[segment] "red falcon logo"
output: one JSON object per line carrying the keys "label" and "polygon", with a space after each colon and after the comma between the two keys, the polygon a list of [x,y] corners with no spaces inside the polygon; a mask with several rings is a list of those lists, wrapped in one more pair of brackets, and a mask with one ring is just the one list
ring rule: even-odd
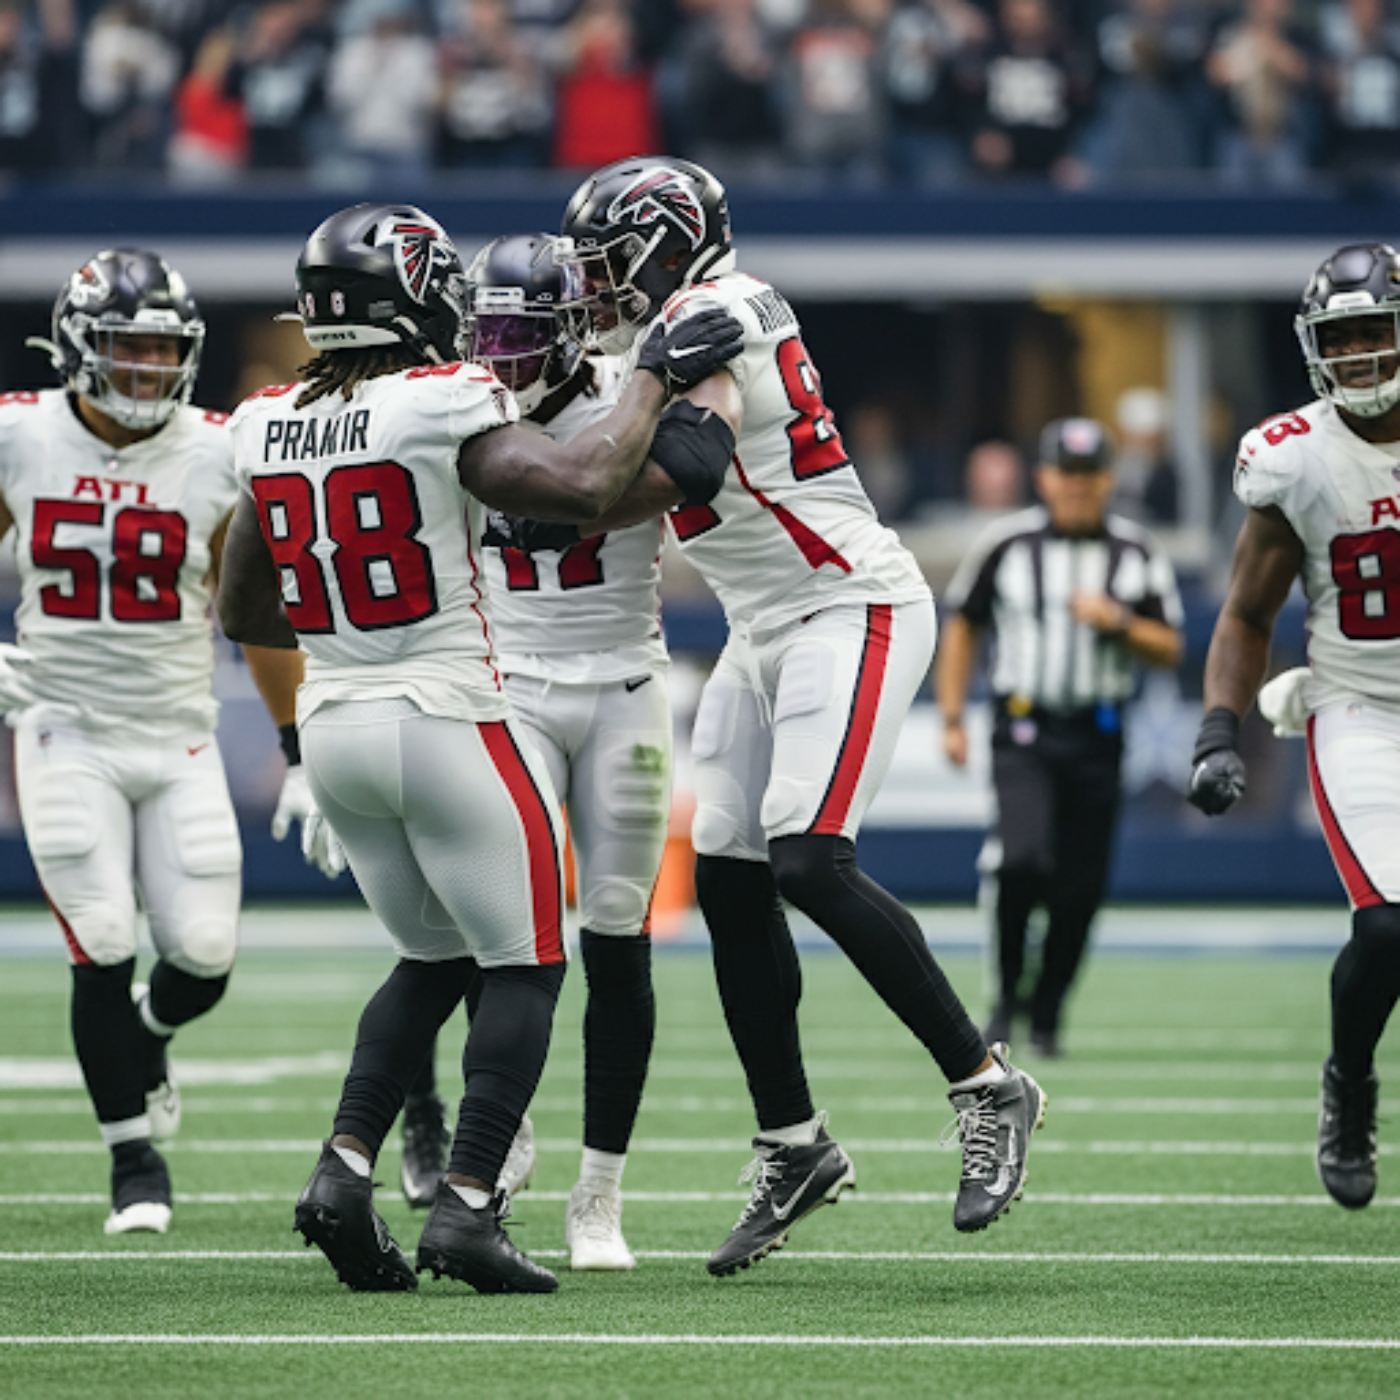
{"label": "red falcon logo", "polygon": [[687,179],[675,170],[663,167],[643,173],[614,199],[608,210],[607,217],[610,223],[630,223],[640,226],[655,222],[659,218],[666,218],[686,237],[692,248],[700,248],[705,229],[704,213]]}
{"label": "red falcon logo", "polygon": [[379,241],[388,241],[391,245],[396,266],[402,283],[411,296],[420,303],[424,302],[431,285],[435,266],[450,264],[453,248],[443,229],[431,220],[417,221],[394,216],[385,220],[379,230]]}

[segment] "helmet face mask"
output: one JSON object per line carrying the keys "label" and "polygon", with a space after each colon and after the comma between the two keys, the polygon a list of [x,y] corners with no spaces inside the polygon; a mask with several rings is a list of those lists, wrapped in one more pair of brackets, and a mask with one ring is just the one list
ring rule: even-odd
{"label": "helmet face mask", "polygon": [[1342,410],[1365,419],[1384,415],[1400,402],[1400,257],[1385,244],[1345,246],[1320,267],[1305,292],[1295,327],[1314,390]]}
{"label": "helmet face mask", "polygon": [[580,310],[584,287],[577,267],[556,262],[553,241],[547,234],[502,236],[481,250],[467,271],[468,305],[464,336],[465,357],[488,367],[515,396],[521,412],[529,415],[552,390],[571,378],[590,340],[587,317]]}
{"label": "helmet face mask", "polygon": [[733,269],[727,201],[722,185],[703,168],[681,159],[642,157],[617,162],[590,175],[571,199],[564,215],[558,258],[578,265],[585,280],[585,305],[601,348],[611,354],[626,350],[672,294],[706,277]]}
{"label": "helmet face mask", "polygon": [[165,424],[191,396],[201,357],[206,327],[181,276],[155,254],[132,248],[100,252],[73,275],[54,303],[51,359],[68,387],[114,421],[132,430],[153,430]]}

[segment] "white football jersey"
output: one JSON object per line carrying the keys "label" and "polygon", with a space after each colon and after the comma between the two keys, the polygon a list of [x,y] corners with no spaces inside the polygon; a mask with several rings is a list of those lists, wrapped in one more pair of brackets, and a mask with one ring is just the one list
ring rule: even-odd
{"label": "white football jersey", "polygon": [[1343,698],[1362,697],[1400,705],[1400,445],[1370,445],[1347,428],[1330,402],[1320,399],[1297,411],[1266,420],[1241,439],[1234,475],[1235,493],[1247,507],[1278,506],[1306,548],[1301,580],[1308,603],[1308,659],[1313,674],[1305,693],[1310,710]]}
{"label": "white football jersey", "polygon": [[267,388],[240,405],[230,423],[238,483],[256,501],[262,532],[281,574],[283,603],[307,657],[306,681],[297,701],[302,720],[324,701],[408,696],[426,713],[477,720],[499,719],[509,713],[494,661],[479,543],[484,510],[457,479],[458,451],[463,440],[517,420],[516,402],[487,369],[468,363],[420,367],[362,382],[348,400],[335,392],[297,409],[298,384]]}
{"label": "white football jersey", "polygon": [[213,725],[218,710],[212,695],[213,655],[210,604],[211,540],[237,501],[226,416],[183,405],[157,434],[120,449],[110,447],[83,425],[65,389],[0,396],[0,493],[14,520],[21,594],[17,617],[19,643],[36,657],[24,677],[43,702],[74,708],[90,722]]}
{"label": "white football jersey", "polygon": [[903,602],[930,596],[915,559],[877,517],[821,395],[820,377],[802,341],[799,324],[787,302],[769,284],[735,272],[675,294],[662,313],[670,323],[702,307],[720,306],[740,321],[745,331],[744,351],[728,365],[743,396],[744,415],[732,465],[720,492],[709,505],[676,507],[669,517],[678,542],[721,601],[731,626],[742,632],[765,631],[836,603]]}
{"label": "white football jersey", "polygon": [[[658,519],[580,541],[566,550],[529,553],[513,548],[486,548],[485,559],[500,666],[505,673],[558,681],[604,683],[637,675],[667,660],[659,622],[660,557],[664,526]],[[619,357],[593,358],[596,393],[580,393],[546,424],[523,423],[565,444],[616,407],[627,369]]]}

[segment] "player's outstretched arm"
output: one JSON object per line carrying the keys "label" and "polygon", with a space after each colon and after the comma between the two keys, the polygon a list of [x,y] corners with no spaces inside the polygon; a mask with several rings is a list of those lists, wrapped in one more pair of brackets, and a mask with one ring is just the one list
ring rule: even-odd
{"label": "player's outstretched arm", "polygon": [[502,428],[466,440],[458,461],[459,480],[479,500],[505,513],[574,524],[596,519],[614,503],[644,464],[659,421],[671,395],[707,381],[742,349],[742,325],[726,313],[716,309],[695,315],[672,327],[658,326],[644,345],[637,369],[612,413],[564,445],[523,429]]}
{"label": "player's outstretched arm", "polygon": [[1269,648],[1275,622],[1304,560],[1304,547],[1284,515],[1274,506],[1250,509],[1237,541],[1230,588],[1214,630],[1205,669],[1203,706],[1205,711],[1193,755],[1188,800],[1210,816],[1225,812],[1245,789],[1245,767],[1237,751],[1239,723],[1255,700],[1267,669]]}
{"label": "player's outstretched arm", "polygon": [[255,646],[296,650],[298,645],[296,633],[287,620],[282,605],[278,571],[262,537],[252,497],[242,495],[234,512],[225,539],[216,605],[223,631],[232,641]]}

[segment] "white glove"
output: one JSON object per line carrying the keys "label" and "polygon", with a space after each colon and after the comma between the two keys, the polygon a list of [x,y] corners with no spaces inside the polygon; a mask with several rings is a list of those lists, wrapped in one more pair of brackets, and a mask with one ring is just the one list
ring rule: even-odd
{"label": "white glove", "polygon": [[271,825],[271,835],[280,842],[287,836],[293,821],[301,822],[301,846],[306,863],[316,865],[328,879],[334,879],[345,870],[347,862],[343,847],[329,824],[320,812],[310,788],[308,779],[302,765],[290,765],[287,770]]}
{"label": "white glove", "polygon": [[1306,734],[1310,712],[1304,700],[1304,687],[1312,676],[1309,667],[1298,667],[1283,672],[1264,685],[1259,693],[1257,702],[1261,715],[1272,724],[1276,737],[1297,737]]}
{"label": "white glove", "polygon": [[20,647],[10,644],[0,643],[0,713],[34,704],[37,698],[30,687],[25,671],[34,661],[33,654]]}

